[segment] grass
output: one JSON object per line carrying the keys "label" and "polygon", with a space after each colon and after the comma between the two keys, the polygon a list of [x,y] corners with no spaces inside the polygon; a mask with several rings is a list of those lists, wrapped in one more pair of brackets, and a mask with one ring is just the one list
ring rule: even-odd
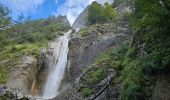
{"label": "grass", "polygon": [[99,82],[107,76],[107,70],[103,67],[102,69],[102,67],[94,71],[89,74],[89,80],[88,81],[93,84],[95,84]]}
{"label": "grass", "polygon": [[80,30],[77,34],[81,36],[82,37],[84,37],[89,30],[89,28],[84,28],[80,29]]}
{"label": "grass", "polygon": [[[136,55],[133,48],[131,47],[130,46],[129,42],[125,42],[125,43],[120,46],[121,47],[113,48],[102,54],[98,57],[95,63],[96,64],[93,64],[92,70],[89,71],[86,76],[82,78],[82,80],[84,83],[85,84],[93,89],[95,84],[99,83],[99,82],[107,77],[108,71],[109,69],[113,69],[116,70],[117,76],[119,79],[119,81],[122,85],[120,97],[120,100],[138,100],[138,98],[141,92],[141,81],[142,81],[145,74],[144,75],[143,69],[142,62]],[[115,84],[111,85],[114,86],[114,85]]]}
{"label": "grass", "polygon": [[33,44],[27,43],[29,44],[18,44],[6,46],[2,51],[1,49],[0,56],[1,54],[1,58],[0,60],[7,59],[13,59],[19,57],[21,55],[33,55],[38,57],[40,53],[40,49],[43,47],[46,47],[47,45],[47,43],[31,43]]}
{"label": "grass", "polygon": [[134,60],[130,62],[128,62],[128,63],[125,67],[123,71],[122,77],[123,83],[123,87],[121,95],[121,100],[138,100],[138,95],[140,91],[141,87],[140,85],[142,84],[140,83],[143,77],[142,76],[144,75],[142,71],[142,69],[140,65],[140,61],[138,60]]}
{"label": "grass", "polygon": [[0,65],[0,84],[2,84],[6,83],[7,77],[7,75],[5,74],[7,74],[4,66]]}
{"label": "grass", "polygon": [[2,63],[3,61],[15,59],[13,60],[17,62],[19,57],[23,55],[32,55],[38,58],[40,54],[40,50],[42,47],[46,47],[47,43],[31,43],[33,44],[27,43],[29,44],[19,44],[11,45],[7,46],[0,51],[0,59],[1,63],[0,68],[0,84],[1,84],[5,83],[7,79],[6,74],[7,76],[7,70],[5,69],[5,65],[7,66],[9,62],[7,62],[7,64]]}

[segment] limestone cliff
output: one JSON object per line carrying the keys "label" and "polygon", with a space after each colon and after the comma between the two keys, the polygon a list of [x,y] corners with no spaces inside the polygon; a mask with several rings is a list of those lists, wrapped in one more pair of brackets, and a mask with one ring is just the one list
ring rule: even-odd
{"label": "limestone cliff", "polygon": [[88,12],[88,6],[78,17],[75,21],[72,26],[74,29],[79,28],[83,28],[87,26],[88,26],[88,18],[87,20]]}
{"label": "limestone cliff", "polygon": [[[128,23],[120,23],[116,24],[107,23],[103,24],[99,24],[91,26],[83,30],[88,30],[84,32],[82,32],[83,29],[75,35],[74,33],[73,36],[71,40],[70,39],[69,48],[69,71],[70,77],[69,77],[71,84],[70,88],[68,88],[64,91],[55,99],[53,100],[72,100],[70,99],[86,100],[76,91],[77,87],[82,84],[79,79],[83,77],[85,75],[87,75],[88,71],[83,71],[86,70],[91,70],[90,65],[95,62],[96,58],[102,53],[106,51],[110,48],[114,48],[127,39],[129,33],[131,32],[126,25]],[[102,85],[104,83],[98,83]],[[121,25],[123,24],[124,26]]]}
{"label": "limestone cliff", "polygon": [[29,93],[30,92],[33,81],[38,69],[37,67],[38,63],[38,61],[35,57],[31,56],[23,56],[19,59],[18,64],[10,66],[8,66],[8,79],[6,85],[9,91],[10,91],[14,94],[15,94],[20,97],[27,96]]}

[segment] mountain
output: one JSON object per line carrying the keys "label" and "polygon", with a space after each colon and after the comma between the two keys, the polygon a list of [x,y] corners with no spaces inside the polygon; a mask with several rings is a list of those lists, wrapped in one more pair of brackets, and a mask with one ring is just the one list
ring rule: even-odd
{"label": "mountain", "polygon": [[88,7],[81,13],[80,14],[75,21],[72,26],[74,29],[79,28],[83,28],[87,26],[88,26],[88,18],[87,20],[88,12]]}

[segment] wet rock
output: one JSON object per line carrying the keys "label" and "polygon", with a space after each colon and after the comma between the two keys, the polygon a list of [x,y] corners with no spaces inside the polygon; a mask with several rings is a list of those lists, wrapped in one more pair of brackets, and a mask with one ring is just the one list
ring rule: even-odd
{"label": "wet rock", "polygon": [[7,91],[5,86],[4,85],[0,85],[0,96],[1,96],[5,95]]}

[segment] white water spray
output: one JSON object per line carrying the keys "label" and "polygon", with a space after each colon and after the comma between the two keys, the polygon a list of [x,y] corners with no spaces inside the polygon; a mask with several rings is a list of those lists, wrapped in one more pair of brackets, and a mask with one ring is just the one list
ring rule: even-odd
{"label": "white water spray", "polygon": [[50,63],[51,66],[49,66],[49,75],[48,75],[44,90],[44,94],[43,94],[42,98],[47,99],[51,99],[55,97],[59,92],[59,87],[60,89],[61,82],[63,78],[64,74],[67,64],[67,60],[68,48],[69,38],[71,31],[72,30],[70,30],[56,41],[50,45],[54,49],[52,54],[54,54],[50,57],[52,57],[49,63]]}

